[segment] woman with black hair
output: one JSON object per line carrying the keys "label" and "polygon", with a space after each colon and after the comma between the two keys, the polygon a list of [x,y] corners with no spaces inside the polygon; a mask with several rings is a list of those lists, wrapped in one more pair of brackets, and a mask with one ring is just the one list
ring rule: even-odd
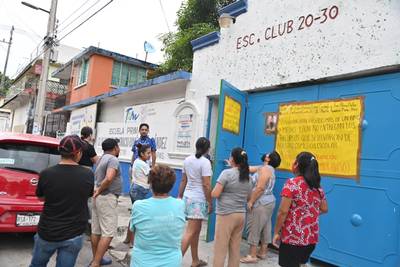
{"label": "woman with black hair", "polygon": [[[260,167],[251,167],[250,170],[256,172],[252,177],[253,189],[250,199],[247,205],[248,209],[247,218],[247,226],[248,236],[247,241],[250,247],[248,255],[239,260],[243,263],[254,263],[258,262],[258,259],[265,259],[268,251],[268,245],[272,240],[271,236],[272,226],[271,218],[275,205],[275,197],[273,194],[273,190],[275,183],[275,169],[281,164],[281,158],[278,152],[274,151],[263,155],[261,159],[264,165]],[[260,248],[257,253],[257,248],[260,243]]]}
{"label": "woman with black hair", "polygon": [[229,250],[228,267],[239,267],[240,263],[240,244],[245,220],[246,208],[246,204],[249,198],[252,188],[249,175],[249,171],[248,158],[246,152],[241,148],[234,148],[231,153],[229,164],[232,168],[222,171],[212,192],[212,197],[217,198],[216,215],[216,223],[214,249],[214,258],[213,267],[223,267],[227,253]]}
{"label": "woman with black hair", "polygon": [[188,157],[184,160],[182,174],[182,179],[180,184],[178,197],[183,199],[185,203],[185,214],[188,221],[187,228],[182,240],[182,254],[185,254],[189,246],[191,247],[192,263],[191,267],[198,267],[207,265],[207,262],[199,259],[198,254],[198,243],[203,220],[207,219],[208,215],[212,211],[211,192],[211,182],[212,170],[210,160],[205,157],[208,153],[210,148],[210,142],[206,137],[201,137],[196,142],[196,154]]}
{"label": "woman with black hair", "polygon": [[303,152],[298,154],[295,161],[292,166],[292,170],[296,177],[288,180],[283,187],[281,194],[282,198],[278,213],[273,241],[274,246],[278,246],[278,241],[280,241],[279,250],[279,265],[285,267],[298,267],[306,264],[318,241],[319,231],[319,215],[328,212],[328,207],[324,192],[320,184],[321,178],[317,160],[314,155],[308,152]]}

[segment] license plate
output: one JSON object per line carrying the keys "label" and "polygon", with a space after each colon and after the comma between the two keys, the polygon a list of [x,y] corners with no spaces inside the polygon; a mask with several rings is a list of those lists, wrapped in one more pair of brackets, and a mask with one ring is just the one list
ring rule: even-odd
{"label": "license plate", "polygon": [[39,222],[40,216],[39,214],[17,214],[16,221],[16,226],[37,226]]}

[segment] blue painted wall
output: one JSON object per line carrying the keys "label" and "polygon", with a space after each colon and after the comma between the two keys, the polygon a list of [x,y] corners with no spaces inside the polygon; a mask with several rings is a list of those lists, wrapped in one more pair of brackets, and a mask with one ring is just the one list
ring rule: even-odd
{"label": "blue painted wall", "polygon": [[[129,193],[130,184],[129,175],[129,171],[130,163],[126,162],[120,162],[121,169],[122,175],[122,192],[124,195],[128,195]],[[179,186],[182,176],[182,171],[179,169],[174,169],[176,174],[176,181],[171,193],[172,196],[177,197],[178,195]]]}

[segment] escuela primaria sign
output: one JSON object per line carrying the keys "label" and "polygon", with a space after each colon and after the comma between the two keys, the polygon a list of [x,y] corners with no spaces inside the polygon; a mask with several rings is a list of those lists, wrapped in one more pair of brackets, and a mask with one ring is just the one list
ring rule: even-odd
{"label": "escuela primaria sign", "polygon": [[325,175],[339,177],[352,178],[359,179],[359,169],[361,138],[361,126],[363,118],[363,97],[339,100],[284,104],[280,105],[279,110],[278,128],[275,149],[281,154],[282,160],[280,168],[286,170],[290,170],[293,162],[297,154],[303,151],[308,151],[314,154],[318,160],[320,173]]}

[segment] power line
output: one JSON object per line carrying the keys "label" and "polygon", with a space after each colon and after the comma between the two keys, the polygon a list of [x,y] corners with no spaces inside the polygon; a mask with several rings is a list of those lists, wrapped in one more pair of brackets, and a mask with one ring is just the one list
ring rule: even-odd
{"label": "power line", "polygon": [[83,12],[77,17],[73,20],[70,22],[60,30],[59,29],[59,33],[63,32],[66,29],[78,19],[80,18],[91,9],[101,1],[99,0],[97,0],[95,3],[90,6]]}
{"label": "power line", "polygon": [[[39,37],[39,38],[35,35],[34,34],[29,32],[25,30],[20,28],[14,27],[14,32],[25,36],[32,40],[33,43],[36,43],[38,40],[39,39],[41,40],[43,38]],[[0,30],[3,29],[8,31],[11,27],[7,25],[0,24]]]}
{"label": "power line", "polygon": [[[78,25],[58,40],[58,42],[59,42],[75,31],[77,29],[89,20],[97,14],[114,1],[115,0],[111,0],[108,2],[103,6]],[[49,49],[51,48],[47,47],[41,51],[41,52],[37,54],[35,58],[39,58],[40,57]],[[17,72],[14,76],[18,75],[18,73]],[[33,52],[35,51],[37,47],[36,47],[34,51]],[[38,45],[39,46],[41,43]]]}
{"label": "power line", "polygon": [[91,15],[86,19],[83,21],[70,31],[58,40],[59,41],[63,40],[65,38],[81,26],[86,22],[89,20],[101,11],[115,0],[111,0],[103,6]]}
{"label": "power line", "polygon": [[61,22],[60,23],[58,26],[61,26],[62,25],[70,18],[78,11],[90,1],[91,0],[87,0],[75,10],[66,18]]}
{"label": "power line", "polygon": [[159,0],[159,2],[163,16],[169,33],[170,32],[171,32],[166,16],[161,0]]}
{"label": "power line", "polygon": [[40,35],[34,30],[30,27],[28,23],[27,23],[22,19],[21,18],[17,13],[18,12],[13,12],[13,14],[10,18],[15,21],[13,18],[14,17],[21,23],[22,23],[24,27],[25,27],[34,35],[39,39],[42,39],[42,36]]}

